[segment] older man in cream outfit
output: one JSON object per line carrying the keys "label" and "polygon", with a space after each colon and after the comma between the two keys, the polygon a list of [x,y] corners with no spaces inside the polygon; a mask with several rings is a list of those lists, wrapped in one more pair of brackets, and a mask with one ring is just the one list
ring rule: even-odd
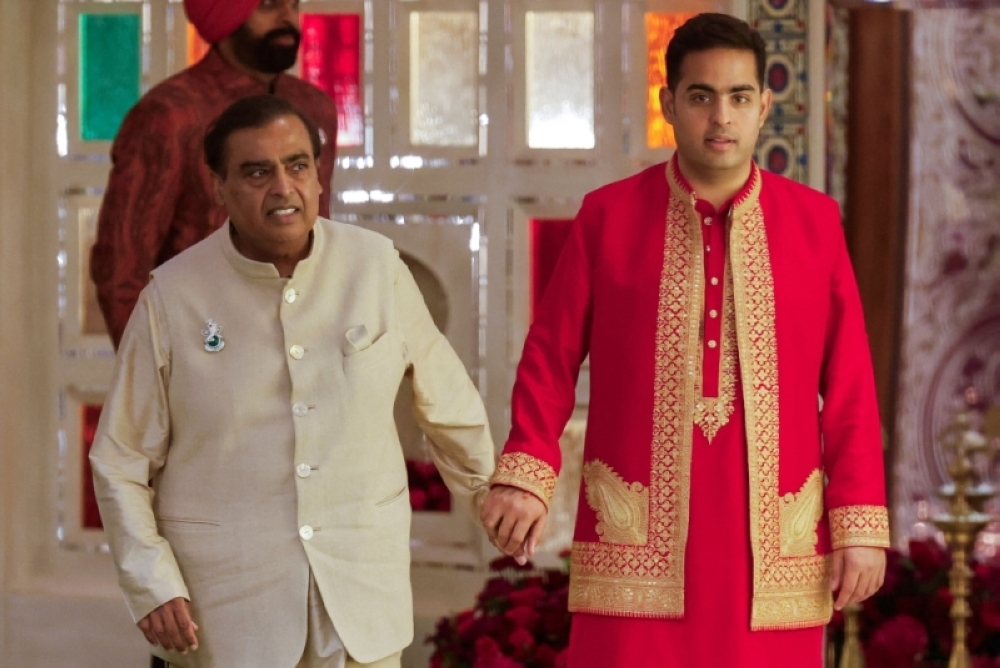
{"label": "older man in cream outfit", "polygon": [[413,638],[409,561],[410,516],[404,462],[393,420],[393,404],[403,373],[412,373],[416,417],[433,444],[432,455],[453,495],[472,509],[479,507],[494,467],[494,452],[482,402],[456,354],[433,324],[415,282],[386,237],[318,217],[318,131],[296,109],[278,98],[262,96],[239,101],[224,112],[205,138],[206,158],[215,176],[216,198],[228,208],[229,223],[204,241],[156,269],[131,318],[120,346],[112,385],[91,454],[100,507],[127,604],[157,656],[186,668],[340,668],[346,666],[399,666],[399,653]]}

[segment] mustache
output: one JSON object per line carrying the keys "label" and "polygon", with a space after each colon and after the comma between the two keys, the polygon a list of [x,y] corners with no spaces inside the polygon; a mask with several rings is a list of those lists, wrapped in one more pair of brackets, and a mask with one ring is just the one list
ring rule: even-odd
{"label": "mustache", "polygon": [[277,28],[266,33],[262,38],[262,42],[267,43],[271,42],[281,37],[289,36],[294,38],[297,44],[301,39],[301,31],[293,26],[286,26],[288,27]]}

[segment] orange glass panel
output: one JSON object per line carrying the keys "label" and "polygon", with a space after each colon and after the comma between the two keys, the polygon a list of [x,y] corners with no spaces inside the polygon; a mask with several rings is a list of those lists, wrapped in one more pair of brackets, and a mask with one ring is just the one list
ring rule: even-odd
{"label": "orange glass panel", "polygon": [[187,62],[189,66],[199,62],[210,49],[210,45],[202,39],[192,24],[187,23]]}
{"label": "orange glass panel", "polygon": [[677,28],[695,14],[689,13],[646,13],[645,18],[647,53],[647,147],[652,148],[675,148],[676,144],[672,126],[667,123],[662,114],[659,99],[660,89],[666,85],[666,76],[665,55],[666,49]]}

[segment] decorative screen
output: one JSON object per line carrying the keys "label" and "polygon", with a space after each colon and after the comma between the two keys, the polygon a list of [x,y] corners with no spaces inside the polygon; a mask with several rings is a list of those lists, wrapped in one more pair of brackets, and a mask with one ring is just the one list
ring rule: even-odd
{"label": "decorative screen", "polygon": [[594,90],[594,13],[586,11],[529,11],[526,15],[526,103],[528,144],[529,148],[560,149],[590,149],[595,147]]}

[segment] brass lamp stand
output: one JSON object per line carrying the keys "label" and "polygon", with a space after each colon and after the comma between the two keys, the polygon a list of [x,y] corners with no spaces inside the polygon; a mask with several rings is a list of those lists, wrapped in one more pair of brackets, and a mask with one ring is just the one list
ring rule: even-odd
{"label": "brass lamp stand", "polygon": [[949,576],[950,589],[953,597],[951,616],[953,624],[953,648],[947,668],[972,668],[967,645],[967,623],[972,614],[969,602],[970,586],[973,572],[969,564],[970,553],[979,532],[989,524],[991,517],[983,512],[986,503],[997,491],[985,482],[973,486],[974,471],[970,457],[973,453],[985,450],[988,442],[983,435],[971,429],[968,416],[963,412],[944,434],[943,445],[954,452],[954,457],[948,468],[954,483],[943,486],[939,492],[940,497],[949,500],[949,511],[934,517],[933,521],[942,531],[952,554],[953,563]]}

